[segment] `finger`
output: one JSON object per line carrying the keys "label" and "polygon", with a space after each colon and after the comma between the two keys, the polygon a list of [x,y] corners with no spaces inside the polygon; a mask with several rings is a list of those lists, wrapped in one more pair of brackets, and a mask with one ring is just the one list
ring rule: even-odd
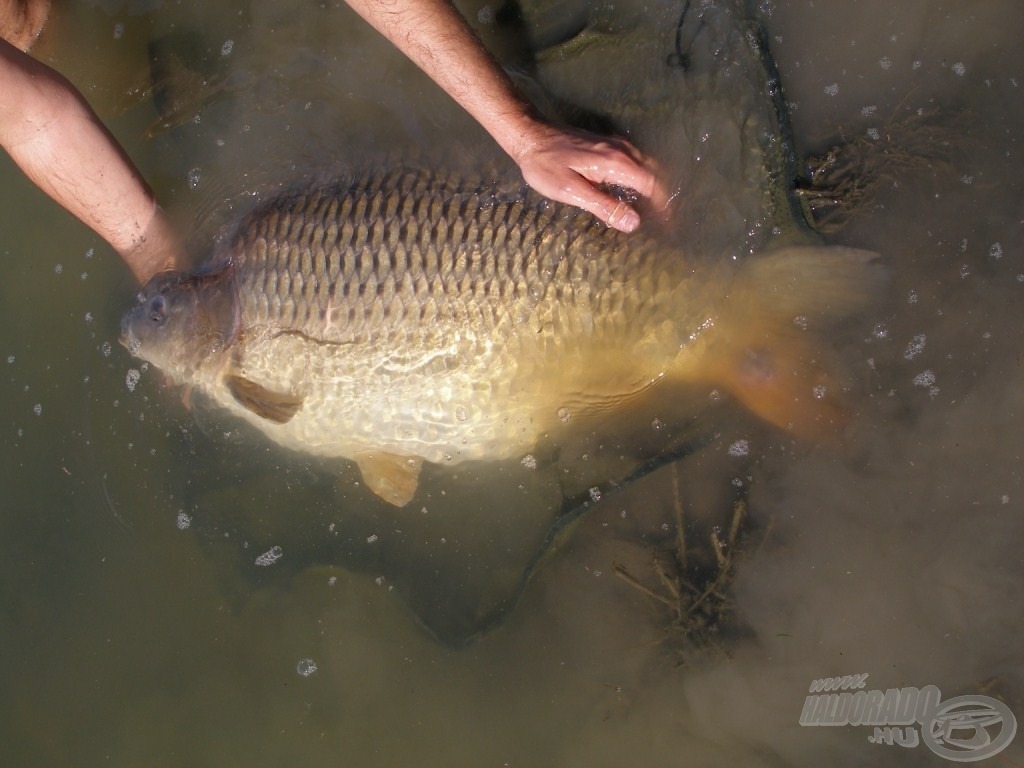
{"label": "finger", "polygon": [[592,214],[608,226],[627,233],[632,232],[640,225],[640,215],[626,202],[600,191],[589,183],[581,179],[579,184],[565,189],[566,195],[559,198],[561,202],[565,202],[575,205]]}
{"label": "finger", "polygon": [[574,169],[593,184],[611,184],[633,190],[650,201],[655,208],[662,209],[666,207],[669,201],[669,195],[657,174],[647,162],[637,162],[623,154],[618,153],[602,158],[603,162],[584,164]]}

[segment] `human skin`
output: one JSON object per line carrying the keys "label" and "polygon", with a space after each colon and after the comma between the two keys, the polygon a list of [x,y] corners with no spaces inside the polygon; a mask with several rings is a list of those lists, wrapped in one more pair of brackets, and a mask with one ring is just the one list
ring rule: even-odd
{"label": "human skin", "polygon": [[50,6],[50,0],[0,0],[0,37],[6,40],[21,51],[27,51],[38,37],[48,17]]}
{"label": "human skin", "polygon": [[468,24],[448,0],[346,0],[351,7],[415,63],[487,130],[501,148],[518,164],[526,182],[538,192],[557,201],[575,205],[591,213],[610,226],[630,233],[639,225],[640,217],[635,208],[596,186],[604,183],[630,189],[651,201],[655,208],[665,208],[667,196],[650,161],[626,140],[556,127],[538,117],[536,112],[486,50]]}
{"label": "human skin", "polygon": [[76,89],[63,76],[27,55],[6,40],[0,40],[0,144],[27,176],[47,194],[107,241],[124,259],[140,284],[157,273],[178,266],[178,242],[149,188],[129,158]]}

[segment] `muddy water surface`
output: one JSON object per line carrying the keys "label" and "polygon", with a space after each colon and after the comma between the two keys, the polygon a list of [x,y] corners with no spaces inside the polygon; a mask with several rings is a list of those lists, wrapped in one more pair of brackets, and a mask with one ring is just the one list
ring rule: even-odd
{"label": "muddy water surface", "polygon": [[[116,324],[135,287],[107,247],[52,205],[3,160],[0,214],[5,274],[0,284],[1,538],[0,664],[6,692],[0,718],[6,765],[522,765],[526,766],[940,764],[925,744],[910,748],[869,743],[870,726],[803,727],[799,720],[812,679],[867,672],[867,689],[937,686],[945,698],[972,693],[995,697],[1024,719],[1021,655],[1024,522],[1021,311],[1024,282],[1021,10],[1012,2],[778,2],[765,18],[801,150],[809,154],[858,140],[882,181],[832,240],[878,251],[891,270],[890,294],[838,346],[856,394],[854,419],[842,450],[794,444],[736,414],[723,413],[705,450],[595,504],[557,543],[504,623],[479,640],[455,649],[430,635],[373,548],[401,538],[395,519],[369,515],[363,528],[347,530],[351,568],[331,567],[315,544],[338,530],[354,478],[278,454],[207,413],[189,414],[151,371],[142,370],[116,344]],[[185,228],[207,237],[212,213],[243,207],[247,195],[301,168],[405,142],[422,149],[441,133],[472,147],[480,135],[342,8],[276,3],[216,4],[112,2],[64,2],[37,51],[88,95]],[[747,492],[749,518],[719,605],[731,609],[718,629],[684,641],[663,598],[672,593],[651,562],[673,549],[679,509],[691,520],[692,547],[709,573],[706,539],[713,524],[725,539],[736,489]],[[430,517],[414,527],[432,572],[448,573],[450,591],[420,595],[419,612],[494,579],[494,561],[476,562],[472,553],[525,552],[533,545],[515,524],[491,522],[492,535]],[[162,113],[204,130],[147,132],[159,116],[149,92],[151,43],[176,31],[199,42],[206,100]],[[907,173],[875,150],[880,142],[897,157],[920,115],[936,113],[950,152]],[[254,44],[266,35],[286,36],[293,55],[267,68]],[[265,109],[238,120],[227,94],[258,88]],[[289,90],[288,83],[327,69],[330,93]],[[291,542],[306,546],[307,567],[288,569]],[[281,561],[265,568],[254,562],[274,544],[284,547]],[[303,536],[294,535],[282,505],[305,521]],[[998,759],[1021,760],[1020,736]],[[344,65],[355,54],[369,65],[355,75]],[[302,142],[288,143],[291,125],[304,128]]]}

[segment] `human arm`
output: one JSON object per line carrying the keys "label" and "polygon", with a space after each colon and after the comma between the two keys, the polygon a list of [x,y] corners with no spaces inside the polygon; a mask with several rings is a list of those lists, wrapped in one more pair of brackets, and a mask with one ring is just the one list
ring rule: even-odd
{"label": "human arm", "polygon": [[667,197],[648,161],[628,141],[555,127],[537,116],[536,112],[486,50],[449,0],[347,0],[350,6],[412,60],[488,131],[502,149],[518,164],[527,183],[543,195],[586,209],[612,227],[631,232],[639,223],[639,214],[628,204],[596,186],[604,183],[632,189],[658,206],[664,206]]}
{"label": "human arm", "polygon": [[119,145],[82,97],[64,77],[0,39],[0,144],[27,176],[47,194],[107,241],[122,256],[140,283],[162,270],[176,267],[178,244],[150,189]]}

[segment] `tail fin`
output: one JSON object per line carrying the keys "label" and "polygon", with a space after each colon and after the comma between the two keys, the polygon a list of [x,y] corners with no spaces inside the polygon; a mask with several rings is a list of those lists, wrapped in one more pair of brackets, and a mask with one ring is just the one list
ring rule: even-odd
{"label": "tail fin", "polygon": [[723,387],[761,418],[804,439],[824,439],[837,434],[846,421],[834,357],[822,336],[831,324],[864,307],[884,288],[885,273],[871,252],[839,247],[792,247],[751,259],[738,273],[702,355],[694,356],[680,373],[685,378],[710,382]]}

